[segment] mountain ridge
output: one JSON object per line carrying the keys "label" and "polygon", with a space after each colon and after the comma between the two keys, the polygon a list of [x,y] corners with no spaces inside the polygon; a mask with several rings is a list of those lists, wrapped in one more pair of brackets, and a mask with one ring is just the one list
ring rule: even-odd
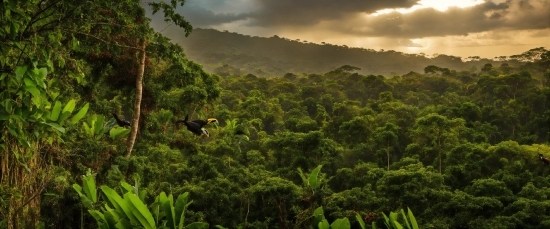
{"label": "mountain ridge", "polygon": [[372,49],[348,47],[344,45],[320,44],[284,38],[278,36],[266,37],[250,36],[227,31],[220,31],[213,29],[195,28],[189,36],[185,37],[181,32],[174,28],[166,30],[163,34],[183,47],[188,58],[204,67],[207,71],[223,75],[236,75],[253,74],[258,76],[269,77],[282,76],[287,73],[300,74],[319,74],[330,71],[344,65],[349,65],[361,68],[357,72],[362,74],[383,75],[387,76],[407,74],[412,71],[423,72],[425,67],[433,65],[458,71],[467,70],[471,71],[479,69],[486,64],[499,65],[506,62],[511,64],[515,61],[506,60],[500,61],[476,57],[475,61],[463,61],[461,57],[441,54],[431,58],[421,54],[409,54],[391,50],[377,51]]}

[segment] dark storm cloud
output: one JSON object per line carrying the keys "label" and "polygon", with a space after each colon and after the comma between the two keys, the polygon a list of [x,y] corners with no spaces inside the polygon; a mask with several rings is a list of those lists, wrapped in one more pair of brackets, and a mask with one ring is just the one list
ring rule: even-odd
{"label": "dark storm cloud", "polygon": [[254,13],[252,22],[250,24],[256,26],[290,26],[311,25],[316,24],[323,20],[333,20],[345,18],[350,14],[363,13],[372,13],[379,10],[390,8],[408,8],[416,4],[420,0],[328,0],[254,0],[260,7],[259,11]]}
{"label": "dark storm cloud", "polygon": [[[235,4],[249,4],[254,5],[255,10],[247,12],[216,13],[208,9],[213,6],[207,2],[200,2],[196,0],[190,0],[180,11],[192,24],[200,27],[217,25],[247,19],[251,19],[247,22],[247,26],[275,27],[312,25],[324,20],[342,19],[351,14],[362,13],[371,13],[381,9],[394,8],[408,8],[416,4],[420,0],[255,0],[241,1]],[[218,0],[218,4],[231,6],[230,1]]]}
{"label": "dark storm cloud", "polygon": [[249,17],[249,14],[245,13],[238,13],[240,14],[232,13],[214,13],[213,11],[206,9],[201,6],[197,5],[193,5],[187,6],[187,5],[183,7],[181,14],[185,16],[193,26],[200,27],[205,27],[242,20],[243,20]]}
{"label": "dark storm cloud", "polygon": [[550,28],[550,1],[546,0],[508,0],[507,2],[498,4],[489,1],[472,7],[464,8],[452,7],[445,11],[439,11],[432,8],[425,8],[409,13],[402,14],[396,12],[359,19],[339,29],[344,33],[373,36],[400,37],[407,37],[414,38],[436,36],[459,35],[465,35],[472,33],[495,30],[510,30],[541,29]]}
{"label": "dark storm cloud", "polygon": [[445,11],[441,11],[431,8],[419,9],[409,13],[400,13],[396,12],[374,16],[371,13],[384,9],[399,8],[409,8],[419,2],[419,0],[188,0],[184,6],[178,10],[194,27],[214,27],[233,22],[233,27],[237,26],[243,33],[257,29],[272,31],[302,32],[305,28],[310,33],[322,34],[326,32],[334,32],[343,35],[355,36],[409,38],[464,35],[488,31],[506,31],[530,29],[534,30],[550,28],[550,0],[488,0],[481,4],[465,8],[451,7]]}

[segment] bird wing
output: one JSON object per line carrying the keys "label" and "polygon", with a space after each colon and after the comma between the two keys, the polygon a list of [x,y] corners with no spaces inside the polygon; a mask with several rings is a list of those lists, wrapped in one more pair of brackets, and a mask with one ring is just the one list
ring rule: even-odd
{"label": "bird wing", "polygon": [[120,120],[116,114],[114,113],[112,113],[113,116],[118,123]]}
{"label": "bird wing", "polygon": [[198,124],[193,122],[187,121],[188,122],[184,122],[184,123],[189,131],[190,131],[198,135],[202,134],[201,126]]}
{"label": "bird wing", "polygon": [[126,126],[130,126],[130,122],[126,120],[122,119],[122,120],[114,113],[112,113],[112,114],[116,121],[118,125],[122,127]]}
{"label": "bird wing", "polygon": [[199,127],[202,127],[206,125],[207,123],[208,125],[207,121],[203,120],[193,120],[192,122],[197,124],[201,126]]}

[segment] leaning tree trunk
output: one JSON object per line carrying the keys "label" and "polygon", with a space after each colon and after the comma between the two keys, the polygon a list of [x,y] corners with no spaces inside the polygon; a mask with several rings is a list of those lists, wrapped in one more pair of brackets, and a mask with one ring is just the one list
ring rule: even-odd
{"label": "leaning tree trunk", "polygon": [[143,85],[142,83],[144,74],[145,66],[146,50],[145,52],[146,46],[146,40],[144,37],[140,42],[140,62],[136,79],[136,86],[134,106],[134,112],[131,124],[131,132],[127,144],[127,151],[125,157],[130,157],[136,139],[139,126],[139,120],[141,111],[140,110],[140,106],[142,98]]}

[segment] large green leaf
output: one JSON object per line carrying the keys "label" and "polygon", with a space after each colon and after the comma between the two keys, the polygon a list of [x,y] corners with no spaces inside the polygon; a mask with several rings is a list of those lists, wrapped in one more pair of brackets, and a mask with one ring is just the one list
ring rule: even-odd
{"label": "large green leaf", "polygon": [[70,122],[71,124],[75,124],[80,120],[86,115],[89,108],[89,103],[87,103],[71,118]]}
{"label": "large green leaf", "polygon": [[102,134],[101,133],[102,129],[104,120],[106,118],[102,115],[97,115],[96,117],[96,121],[94,127],[94,135]]}
{"label": "large green leaf", "polygon": [[28,92],[29,92],[35,97],[39,97],[41,96],[40,92],[36,86],[24,86],[23,89]]}
{"label": "large green leaf", "polygon": [[126,201],[126,202],[132,211],[134,215],[144,228],[148,229],[152,229],[156,228],[153,217],[151,213],[147,207],[135,194],[131,193],[127,193],[123,196]]}
{"label": "large green leaf", "polygon": [[62,112],[58,120],[59,125],[60,124],[64,124],[63,123],[71,114],[70,112],[64,111],[66,112]]}
{"label": "large green leaf", "polygon": [[322,206],[320,206],[314,210],[313,217],[313,225],[318,225],[324,218],[325,220],[324,214],[324,210]]}
{"label": "large green leaf", "polygon": [[116,224],[123,218],[113,209],[106,209],[106,211],[104,211],[104,215],[106,222],[109,226],[109,228],[116,228]]}
{"label": "large green leaf", "polygon": [[101,222],[107,222],[103,214],[100,212],[96,210],[88,210],[88,211],[96,221]]}
{"label": "large green leaf", "polygon": [[107,186],[101,186],[101,189],[105,195],[107,204],[111,207],[115,209],[120,212],[123,212],[129,220],[134,222],[138,222],[137,218],[134,216],[130,208],[124,199],[117,193],[114,190]]}
{"label": "large green leaf", "polygon": [[26,86],[35,86],[37,85],[34,80],[28,77],[24,77],[24,79],[23,79]]}
{"label": "large green leaf", "polygon": [[366,229],[366,226],[364,221],[362,217],[358,214],[354,215],[356,216],[356,219],[359,223],[361,227],[361,229]]}
{"label": "large green leaf", "polygon": [[58,124],[56,123],[44,123],[44,124],[54,128],[56,130],[62,133],[65,133],[65,128],[64,128]]}
{"label": "large green leaf", "polygon": [[326,219],[323,219],[320,223],[319,221],[318,228],[319,229],[330,229],[330,225]]}
{"label": "large green leaf", "polygon": [[349,218],[339,218],[341,219],[336,219],[331,225],[331,229],[350,229],[350,223],[348,219]]}
{"label": "large green leaf", "polygon": [[72,113],[74,111],[76,104],[76,100],[72,99],[65,105],[65,106],[62,111],[63,112],[67,112]]}
{"label": "large green leaf", "polygon": [[60,116],[58,120],[58,123],[61,124],[71,115],[74,110],[76,101],[73,99],[68,102],[63,109]]}
{"label": "large green leaf", "polygon": [[189,194],[190,193],[186,192],[184,193],[179,195],[176,201],[175,206],[175,220],[178,224],[178,229],[182,229],[184,224],[185,218],[185,211],[187,207],[193,201],[189,201]]}
{"label": "large green leaf", "polygon": [[87,124],[89,123],[83,122],[83,126],[85,133],[86,133],[91,136],[93,136],[93,131],[89,125]]}
{"label": "large green leaf", "polygon": [[126,218],[122,218],[122,219],[118,221],[118,222],[115,226],[115,228],[120,229],[133,229],[134,227],[133,228],[131,224]]}
{"label": "large green leaf", "polygon": [[28,67],[26,66],[18,66],[15,71],[16,75],[16,79],[20,82],[23,78],[23,77],[26,72]]}
{"label": "large green leaf", "polygon": [[417,229],[419,228],[416,220],[411,210],[410,209],[409,207],[408,209],[408,213],[407,211],[409,218],[409,219],[411,223],[413,229]]}
{"label": "large green leaf", "polygon": [[390,225],[394,228],[398,227],[395,225],[398,224],[397,221],[398,214],[394,212],[390,212],[389,217],[389,219]]}
{"label": "large green leaf", "polygon": [[83,187],[84,191],[89,198],[95,203],[97,202],[97,193],[95,181],[95,180],[92,174],[83,176]]}
{"label": "large green leaf", "polygon": [[119,182],[121,183],[121,187],[127,191],[125,192],[130,192],[134,193],[134,189],[131,185],[124,181]]}
{"label": "large green leaf", "polygon": [[111,129],[109,134],[110,134],[111,139],[115,140],[116,141],[120,140],[127,136],[131,131],[132,130],[121,127],[117,127],[112,129]]}
{"label": "large green leaf", "polygon": [[300,176],[301,177],[304,184],[307,185],[308,185],[309,182],[308,181],[301,168],[297,168],[298,171]]}
{"label": "large green leaf", "polygon": [[48,73],[48,71],[46,67],[42,67],[44,68],[34,68],[29,72],[30,74],[36,82],[43,81],[44,81]]}
{"label": "large green leaf", "polygon": [[12,106],[12,101],[14,100],[10,99],[5,99],[7,100],[4,100],[2,104],[4,108],[4,109],[7,113],[11,113],[13,111]]}
{"label": "large green leaf", "polygon": [[393,224],[395,229],[403,229],[403,226],[399,223],[396,221],[394,221]]}
{"label": "large green leaf", "polygon": [[318,188],[320,184],[318,178],[319,173],[322,167],[322,165],[318,165],[311,173],[309,179],[309,183],[311,188],[314,189]]}
{"label": "large green leaf", "polygon": [[165,212],[167,227],[172,229],[176,229],[177,228],[177,224],[175,218],[175,211],[173,203],[173,196],[170,194],[168,197],[163,191],[159,196],[160,203],[164,212]]}
{"label": "large green leaf", "polygon": [[407,219],[407,215],[405,213],[403,209],[400,210],[400,211],[402,215],[403,219],[405,223],[406,228],[411,229],[411,225],[409,223]]}
{"label": "large green leaf", "polygon": [[187,229],[207,229],[209,228],[209,224],[204,222],[194,222],[190,224],[185,227]]}
{"label": "large green leaf", "polygon": [[50,120],[55,121],[57,121],[59,117],[61,110],[61,108],[62,104],[58,101],[56,101],[51,113],[50,118]]}
{"label": "large green leaf", "polygon": [[386,214],[382,212],[382,214],[384,218],[385,221],[384,222],[387,228],[392,228],[390,221],[390,220],[386,215]]}
{"label": "large green leaf", "polygon": [[75,183],[72,187],[78,194],[81,199],[83,205],[87,208],[92,208],[92,201],[81,192],[83,191],[81,186]]}

